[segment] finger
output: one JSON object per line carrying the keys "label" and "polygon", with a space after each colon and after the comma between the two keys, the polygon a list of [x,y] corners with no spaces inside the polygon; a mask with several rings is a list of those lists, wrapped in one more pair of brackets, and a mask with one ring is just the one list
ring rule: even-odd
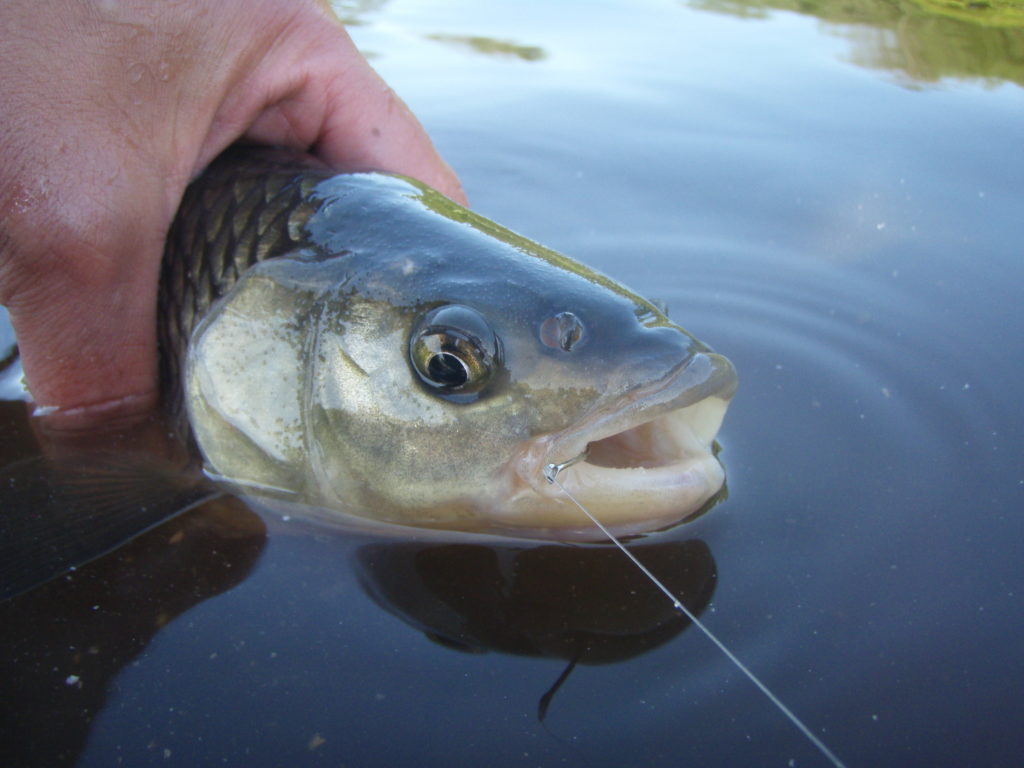
{"label": "finger", "polygon": [[229,101],[222,111],[220,125],[246,125],[245,138],[258,142],[308,149],[330,165],[342,169],[394,171],[421,180],[464,205],[467,200],[455,172],[441,158],[421,124],[402,101],[373,70],[340,25],[315,16],[293,27],[292,40],[280,43],[238,92],[259,95],[263,101],[245,104]]}
{"label": "finger", "polygon": [[354,165],[401,173],[423,181],[464,206],[468,204],[460,182],[451,167],[441,158],[424,129],[409,108],[363,60],[361,66],[350,71],[344,79],[333,77],[327,85],[329,103],[352,105],[348,108],[330,111],[315,152],[331,165]]}
{"label": "finger", "polygon": [[[126,233],[119,245],[132,253],[119,259],[117,247],[98,246],[83,239],[49,238],[46,250],[61,261],[45,270],[45,279],[34,279],[7,302],[11,321],[17,335],[21,360],[38,412],[57,429],[72,429],[91,425],[100,419],[130,418],[149,410],[156,404],[155,271],[150,265],[158,264],[159,244],[146,244]],[[156,256],[137,258],[141,254],[156,247]],[[54,260],[45,255],[38,260],[48,262]]]}

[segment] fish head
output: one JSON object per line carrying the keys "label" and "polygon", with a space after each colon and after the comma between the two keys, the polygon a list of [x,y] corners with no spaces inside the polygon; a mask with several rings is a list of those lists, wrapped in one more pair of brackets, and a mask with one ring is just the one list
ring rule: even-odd
{"label": "fish head", "polygon": [[210,472],[244,487],[276,490],[326,508],[402,524],[564,538],[593,538],[593,526],[548,478],[559,465],[558,481],[612,530],[629,533],[664,527],[699,510],[723,485],[725,473],[714,454],[713,441],[737,382],[733,366],[671,321],[659,308],[604,276],[494,224],[411,180],[376,173],[334,177],[317,187],[323,206],[308,224],[314,248],[253,266],[197,327],[185,371],[189,413]]}

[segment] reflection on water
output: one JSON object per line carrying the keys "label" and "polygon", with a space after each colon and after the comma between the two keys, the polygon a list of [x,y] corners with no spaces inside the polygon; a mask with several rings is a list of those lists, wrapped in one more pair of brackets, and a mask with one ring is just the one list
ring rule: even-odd
{"label": "reflection on water", "polygon": [[[1024,85],[1024,7],[1016,0],[814,0],[681,0],[687,7],[750,19],[766,19],[775,11],[787,11],[816,17],[824,22],[822,31],[850,42],[849,60],[860,66],[894,72],[908,83],[934,83],[944,79],[979,79],[992,84],[1005,81]],[[537,62],[549,56],[546,48],[481,34],[432,33],[425,38],[483,54]],[[384,11],[390,0],[332,0],[333,7],[345,23],[362,27]]]}
{"label": "reflection on water", "polygon": [[365,15],[381,10],[390,0],[331,0],[330,4],[341,21],[347,26],[357,26],[363,24]]}
{"label": "reflection on water", "polygon": [[[497,651],[521,655],[576,659],[586,664],[610,663],[633,657],[664,643],[690,624],[656,587],[616,549],[608,547],[521,546],[455,543],[433,544],[368,544],[357,553],[362,585],[380,605],[443,645],[465,651]],[[653,571],[665,574],[666,586],[694,612],[701,612],[713,594],[716,575],[713,558],[704,542],[694,540],[651,543],[633,548],[635,553]]]}
{"label": "reflection on water", "polygon": [[0,402],[5,400],[12,401],[22,399],[26,396],[22,380],[21,365],[17,353],[16,341],[6,308],[0,305]]}
{"label": "reflection on water", "polygon": [[[381,606],[444,647],[471,653],[491,651],[568,660],[570,665],[614,663],[644,654],[673,638],[691,624],[618,549],[599,547],[481,545],[460,543],[428,544],[369,544],[358,551],[361,587]],[[697,615],[709,604],[716,581],[714,561],[704,542],[676,540],[635,547],[634,554],[655,572],[665,574],[666,587]],[[550,699],[546,696],[539,707],[542,718]]]}
{"label": "reflection on water", "polygon": [[528,61],[537,61],[545,58],[545,52],[539,46],[524,45],[509,41],[480,36],[471,36],[444,34],[429,34],[427,39],[470,49],[478,53],[490,55],[508,56]]}
{"label": "reflection on water", "polygon": [[[219,497],[121,545],[137,533],[135,507],[146,509],[146,526],[180,510],[182,500],[151,479],[147,498],[122,499],[123,486],[108,484],[111,466],[155,458],[168,459],[171,467],[182,467],[180,452],[185,450],[158,418],[134,428],[58,439],[33,425],[24,402],[0,400],[0,534],[4,548],[4,591],[13,572],[30,576],[15,592],[42,579],[38,569],[64,574],[0,604],[0,685],[5,693],[0,711],[4,724],[0,752],[15,765],[74,766],[88,741],[93,722],[103,712],[116,677],[139,658],[161,630],[190,609],[243,583],[266,552],[269,532],[263,518],[238,498]],[[334,540],[333,556],[354,570],[353,579],[378,606],[448,651],[509,654],[567,661],[568,665],[546,692],[536,690],[538,718],[542,720],[576,665],[606,665],[641,656],[667,643],[691,624],[641,572],[615,548],[599,545],[558,545],[492,537],[367,526],[343,532],[311,522],[286,522],[269,512],[276,535]],[[718,578],[709,547],[698,539],[683,540],[677,531],[638,542],[633,551],[695,615],[709,605]],[[39,526],[49,528],[60,520],[60,536],[74,539],[73,555],[99,535],[120,545],[112,553],[89,561],[98,551],[73,561],[81,566],[66,573],[68,562],[50,563],[49,542],[36,544]],[[108,505],[127,515],[112,522],[88,505]],[[98,477],[103,492],[80,497],[66,493],[90,487]],[[31,520],[26,529],[11,521]],[[307,606],[328,608],[313,599]]]}
{"label": "reflection on water", "polygon": [[[901,77],[913,77],[898,27],[933,29],[951,53],[972,50],[973,31],[904,3],[891,16],[849,17],[777,12],[761,23],[665,3],[529,4],[529,13],[495,4],[392,1],[356,30],[378,52],[382,73],[417,110],[481,209],[667,301],[676,315],[735,360],[745,377],[723,435],[730,471],[730,500],[675,534],[692,540],[666,557],[670,571],[701,560],[701,541],[714,553],[714,599],[701,619],[851,766],[1017,765],[1022,754],[1020,639],[1024,429],[1020,230],[1024,89],[959,81],[988,71],[983,63],[960,64],[942,88],[912,89],[837,57],[839,30],[885,35]],[[573,636],[618,638],[615,575],[601,580],[592,606],[577,603],[587,584],[573,572],[573,548],[532,592],[521,583],[537,554],[438,543],[280,535],[273,529],[246,578],[153,631],[156,601],[139,629],[124,621],[123,632],[150,639],[112,678],[79,765],[299,765],[700,766],[821,765],[813,751],[701,635],[683,628],[657,601],[639,605],[633,635],[651,649],[615,664],[577,665],[538,724],[538,702],[573,656]],[[83,596],[78,606],[55,602],[60,581],[16,602],[22,612],[38,599],[37,624],[0,612],[7,673],[21,676],[3,716],[18,706],[15,723],[52,723],[51,741],[73,738],[45,710],[88,690],[92,670],[67,683],[101,600]],[[469,57],[425,38],[435,31],[535,42],[549,55],[527,66],[512,57]],[[989,71],[1019,72],[1018,31],[1006,28],[984,49],[1004,58]],[[9,435],[33,441],[18,403],[0,409],[0,456],[9,457]],[[695,600],[703,583],[696,577],[673,585]],[[444,554],[462,562],[447,573]]]}
{"label": "reflection on water", "polygon": [[115,553],[69,575],[0,605],[0,686],[5,693],[0,699],[0,752],[9,766],[61,766],[74,764],[87,739],[92,722],[104,706],[110,682],[127,665],[131,663],[163,627],[196,604],[232,588],[247,577],[266,543],[263,521],[235,500],[222,499],[182,516],[141,537]]}
{"label": "reflection on water", "polygon": [[921,7],[933,13],[989,26],[1016,27],[1024,27],[1024,9],[1019,0],[913,0]]}
{"label": "reflection on water", "polygon": [[789,11],[815,16],[825,22],[825,31],[851,42],[850,61],[862,66],[893,71],[915,82],[932,83],[944,78],[979,79],[995,82],[1004,80],[1024,85],[1024,9],[1017,2],[937,2],[933,0],[687,0],[690,7],[748,18],[766,18],[771,10]]}

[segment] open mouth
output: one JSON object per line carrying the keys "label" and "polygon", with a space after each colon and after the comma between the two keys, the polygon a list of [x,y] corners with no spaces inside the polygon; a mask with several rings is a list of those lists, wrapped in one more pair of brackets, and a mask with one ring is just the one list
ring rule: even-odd
{"label": "open mouth", "polygon": [[715,455],[714,440],[736,386],[735,371],[726,359],[714,354],[700,354],[670,380],[622,399],[614,406],[561,433],[540,438],[525,455],[519,471],[537,494],[564,507],[562,515],[546,515],[546,528],[587,528],[572,507],[562,504],[563,490],[549,481],[553,478],[605,523],[624,533],[654,530],[687,517],[699,510],[724,484],[724,470]]}
{"label": "open mouth", "polygon": [[662,417],[587,444],[585,462],[593,466],[614,469],[654,468],[669,465],[679,458],[677,432],[670,423],[670,417]]}
{"label": "open mouth", "polygon": [[595,488],[644,491],[644,484],[668,483],[712,452],[713,442],[729,402],[719,397],[708,397],[691,405],[673,410],[603,437],[589,440],[579,455],[572,460],[563,463],[565,473],[577,486],[584,479]]}

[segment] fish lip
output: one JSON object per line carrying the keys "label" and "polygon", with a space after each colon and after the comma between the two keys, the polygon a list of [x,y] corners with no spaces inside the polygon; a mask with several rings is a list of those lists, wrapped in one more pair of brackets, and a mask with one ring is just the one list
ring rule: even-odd
{"label": "fish lip", "polygon": [[[699,352],[683,361],[660,379],[625,392],[611,404],[596,408],[579,422],[563,430],[536,438],[527,444],[516,463],[516,471],[522,481],[538,494],[547,497],[562,497],[563,491],[546,478],[559,464],[572,463],[560,473],[559,482],[572,484],[573,470],[588,463],[580,458],[589,445],[678,413],[685,422],[684,410],[716,398],[721,401],[721,413],[705,433],[696,436],[703,450],[676,445],[679,453],[662,464],[644,468],[646,480],[653,483],[668,483],[684,469],[684,465],[697,454],[711,455],[711,446],[727,404],[735,393],[737,382],[735,369],[726,357],[710,352]],[[625,472],[636,467],[600,467],[612,471]]]}

